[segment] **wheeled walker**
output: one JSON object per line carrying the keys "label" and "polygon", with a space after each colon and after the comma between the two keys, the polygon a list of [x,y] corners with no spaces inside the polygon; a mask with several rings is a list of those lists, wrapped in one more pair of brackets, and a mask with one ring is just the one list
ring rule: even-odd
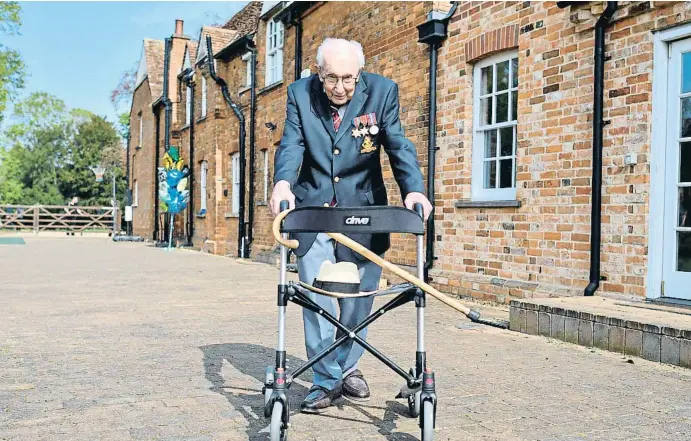
{"label": "wheeled walker", "polygon": [[[416,204],[414,211],[399,207],[380,206],[372,207],[304,207],[288,211],[288,201],[282,201],[281,212],[274,221],[273,232],[280,245],[280,278],[277,295],[278,309],[278,342],[275,365],[266,367],[264,390],[265,416],[270,419],[270,441],[287,441],[290,412],[290,407],[286,391],[296,378],[349,339],[353,340],[404,379],[410,415],[418,418],[423,441],[433,441],[437,402],[434,373],[427,367],[424,336],[426,296],[426,291],[411,283],[403,283],[375,293],[342,293],[317,290],[310,285],[300,282],[287,283],[286,274],[288,248],[298,248],[299,242],[288,238],[289,233],[309,232],[326,233],[337,241],[362,254],[380,266],[387,263],[344,234],[404,233],[415,234],[417,242],[417,279],[423,279],[424,263],[423,241],[424,225],[421,204]],[[362,330],[387,312],[413,301],[417,312],[417,348],[414,367],[406,371],[357,335]],[[340,331],[342,336],[329,346],[292,372],[287,372],[285,342],[286,308],[289,301],[319,314]],[[351,330],[339,322],[337,318],[324,311],[305,294],[309,291],[336,297],[351,297],[363,295],[394,296],[392,300],[372,313]]]}

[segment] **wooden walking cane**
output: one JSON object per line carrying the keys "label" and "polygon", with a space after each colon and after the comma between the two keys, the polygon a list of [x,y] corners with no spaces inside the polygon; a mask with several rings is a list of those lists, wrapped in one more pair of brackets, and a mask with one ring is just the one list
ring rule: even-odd
{"label": "wooden walking cane", "polygon": [[[387,261],[355,241],[340,233],[325,233],[330,237],[370,260],[381,267],[390,271],[403,279],[416,286],[440,301],[466,315],[474,322],[478,322],[492,326],[503,328],[507,327],[505,321],[500,321],[480,318],[480,312],[469,308],[458,301],[442,293],[423,281],[401,268]],[[275,219],[273,225],[273,233],[277,241],[281,244],[289,248],[297,248],[300,243],[296,240],[291,240],[283,239],[280,232],[280,226],[282,221],[291,210],[287,210],[280,213]]]}

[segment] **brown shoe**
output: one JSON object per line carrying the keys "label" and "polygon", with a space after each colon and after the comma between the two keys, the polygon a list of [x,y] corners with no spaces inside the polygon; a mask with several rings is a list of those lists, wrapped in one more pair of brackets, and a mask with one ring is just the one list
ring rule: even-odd
{"label": "brown shoe", "polygon": [[332,390],[328,390],[320,386],[313,386],[304,400],[301,405],[301,411],[307,413],[320,413],[324,411],[333,404],[336,400],[342,396],[342,388],[339,386]]}
{"label": "brown shoe", "polygon": [[343,395],[347,398],[357,401],[369,401],[370,397],[370,391],[367,383],[362,373],[356,369],[347,376],[345,378],[343,382]]}

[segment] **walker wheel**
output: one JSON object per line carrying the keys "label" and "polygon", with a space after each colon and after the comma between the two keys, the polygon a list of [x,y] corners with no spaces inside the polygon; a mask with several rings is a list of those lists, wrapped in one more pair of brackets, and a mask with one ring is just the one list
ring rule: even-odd
{"label": "walker wheel", "polygon": [[270,441],[287,441],[288,437],[287,432],[287,425],[283,421],[283,403],[277,400],[274,404],[271,414],[270,431]]}
{"label": "walker wheel", "polygon": [[423,412],[420,423],[422,434],[422,441],[434,441],[434,427],[435,423],[434,418],[434,407],[432,401],[425,401],[423,404]]}

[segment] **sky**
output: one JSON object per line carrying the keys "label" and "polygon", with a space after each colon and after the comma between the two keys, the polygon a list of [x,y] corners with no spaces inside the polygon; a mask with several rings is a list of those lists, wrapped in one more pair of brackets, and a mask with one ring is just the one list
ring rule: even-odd
{"label": "sky", "polygon": [[[223,24],[249,2],[245,1],[191,2],[107,2],[88,1],[84,2],[20,2],[22,23],[19,36],[0,35],[3,44],[20,52],[27,68],[26,86],[22,93],[22,97],[37,91],[47,92],[63,100],[69,109],[81,108],[106,117],[111,121],[116,121],[116,112],[109,100],[110,93],[116,86],[123,72],[138,65],[144,38],[163,39],[174,33],[176,19],[184,19],[184,33],[196,40],[202,25]],[[129,103],[123,103],[118,112],[129,111]],[[9,119],[11,112],[10,107],[5,115]]]}

